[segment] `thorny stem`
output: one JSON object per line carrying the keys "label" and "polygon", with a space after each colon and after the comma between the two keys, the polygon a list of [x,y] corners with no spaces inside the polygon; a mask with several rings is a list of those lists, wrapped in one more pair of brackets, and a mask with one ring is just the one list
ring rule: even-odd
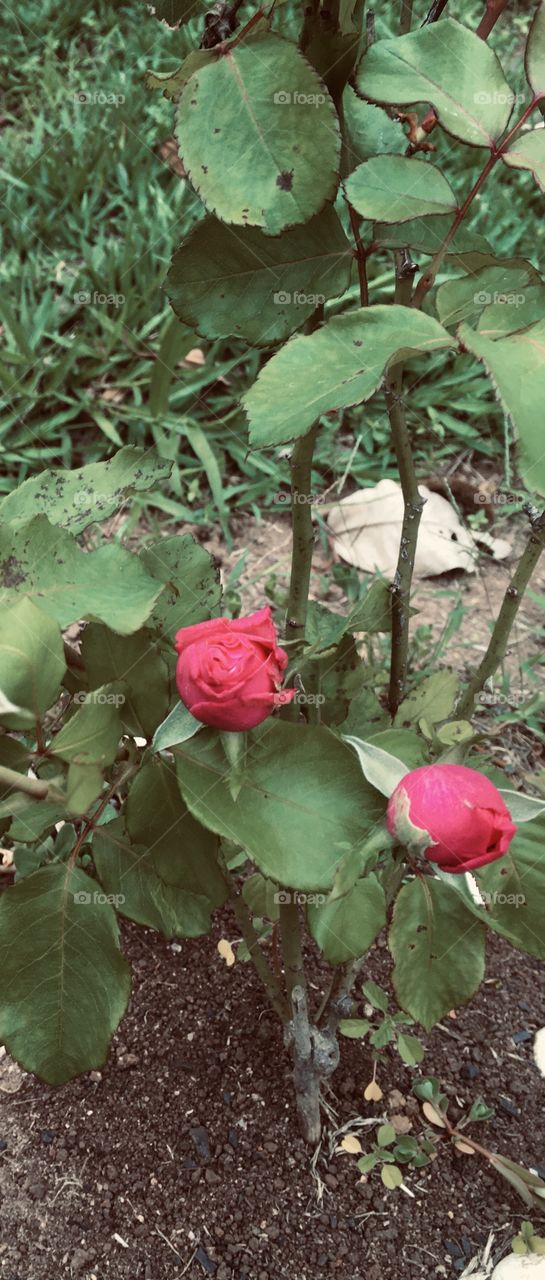
{"label": "thorny stem", "polygon": [[369,306],[369,296],[367,274],[367,252],[364,244],[361,238],[360,229],[361,219],[351,204],[347,201],[347,206],[353,235],[355,244],[359,283],[361,306]]}
{"label": "thorny stem", "polygon": [[424,26],[433,23],[438,20],[441,16],[448,3],[448,0],[434,0],[422,25]]}
{"label": "thorny stem", "polygon": [[304,640],[314,539],[312,520],[312,461],[318,428],[317,424],[295,443],[292,458],[292,548],[291,569],[286,624],[286,639],[291,642],[290,654],[302,645]]}
{"label": "thorny stem", "polygon": [[[404,504],[404,511],[397,568],[391,588],[392,602],[392,629],[390,675],[388,701],[390,713],[393,719],[405,692],[408,658],[410,597],[419,525],[424,503],[418,489],[410,438],[406,423],[402,393],[403,365],[399,362],[390,370],[385,389],[386,403],[400,478]],[[396,254],[396,275],[395,302],[402,305],[410,305],[414,267],[410,259],[403,252]]]}
{"label": "thorny stem", "polygon": [[424,300],[435,280],[437,274],[451,243],[475,198],[480,191],[487,178],[510,144],[514,137],[533,111],[545,94],[535,95],[498,147],[494,146],[487,161],[473,186],[458,210],[439,249],[433,258],[427,270],[421,278],[415,290],[412,306],[420,309]]}
{"label": "thorny stem", "polygon": [[501,608],[490,638],[487,650],[478,669],[467,687],[457,708],[458,719],[470,719],[474,711],[477,696],[484,686],[487,680],[491,678],[506,655],[510,634],[525,592],[535,568],[545,547],[545,511],[539,514],[528,505],[525,509],[530,516],[531,532],[526,546],[504,596]]}
{"label": "thorny stem", "polygon": [[306,983],[302,950],[299,911],[297,902],[291,902],[281,903],[279,910],[281,943],[286,987],[288,999],[291,1003],[292,994],[294,987],[298,986],[306,991]]}

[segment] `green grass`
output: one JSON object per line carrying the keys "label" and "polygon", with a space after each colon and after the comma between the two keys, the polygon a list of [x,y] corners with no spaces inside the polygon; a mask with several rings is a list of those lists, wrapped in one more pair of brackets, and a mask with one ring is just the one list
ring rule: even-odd
{"label": "green grass", "polygon": [[[154,496],[155,507],[167,517],[206,524],[220,517],[225,534],[229,511],[242,507],[259,517],[288,482],[288,466],[282,450],[250,454],[239,397],[255,376],[262,356],[231,339],[206,345],[172,319],[161,285],[172,252],[200,214],[193,193],[161,156],[161,146],[173,133],[172,104],[143,90],[144,69],[173,69],[196,40],[196,32],[172,33],[152,19],[141,2],[116,7],[100,0],[91,8],[76,0],[65,10],[51,1],[28,0],[23,19],[8,11],[0,63],[10,86],[4,101],[3,154],[4,212],[0,280],[0,319],[5,331],[0,368],[0,493],[46,466],[72,466],[105,457],[123,443],[155,444],[175,462],[170,490]],[[407,383],[410,422],[420,474],[439,469],[463,449],[503,465],[503,423],[483,374],[470,358],[454,361],[442,357],[413,363]],[[346,412],[341,428],[325,427],[317,450],[315,484],[320,491],[343,481],[357,487],[396,473],[382,400],[378,394],[365,408]],[[545,236],[541,197],[527,175],[502,173],[486,187],[472,225],[490,239],[499,255],[527,254],[537,265]],[[516,89],[522,88],[521,47],[528,19],[521,4],[494,35],[493,44],[504,57],[506,73]],[[437,130],[438,159],[458,191],[466,191],[480,158],[471,148],[455,147]],[[375,295],[387,298],[391,256],[377,256],[372,275],[383,280]],[[177,363],[192,345],[203,347],[206,364],[185,369]],[[482,10],[472,2],[461,6],[468,21]],[[427,4],[415,4],[419,19]]]}

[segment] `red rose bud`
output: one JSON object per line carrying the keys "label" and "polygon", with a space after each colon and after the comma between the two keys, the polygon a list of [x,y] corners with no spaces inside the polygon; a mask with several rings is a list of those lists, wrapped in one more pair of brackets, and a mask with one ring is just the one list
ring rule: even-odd
{"label": "red rose bud", "polygon": [[176,681],[181,700],[197,720],[225,731],[244,731],[255,727],[267,718],[275,708],[290,702],[295,695],[295,689],[279,690],[289,660],[286,652],[278,646],[276,630],[268,606],[247,617],[231,620],[223,617],[185,628],[177,633],[175,645],[179,656],[176,669]]}
{"label": "red rose bud", "polygon": [[407,773],[396,787],[389,800],[387,812],[387,826],[393,837],[405,846],[419,851],[446,872],[461,873],[474,870],[505,855],[517,829],[499,792],[492,782],[481,773],[464,766],[446,763],[420,767]]}

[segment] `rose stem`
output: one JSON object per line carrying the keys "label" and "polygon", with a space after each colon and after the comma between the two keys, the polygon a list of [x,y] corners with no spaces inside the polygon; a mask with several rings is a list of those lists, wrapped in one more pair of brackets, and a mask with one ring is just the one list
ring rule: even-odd
{"label": "rose stem", "polygon": [[312,517],[312,462],[318,427],[316,423],[308,433],[300,438],[294,446],[291,464],[292,518],[292,548],[291,567],[286,624],[286,640],[290,642],[290,655],[301,647],[304,641],[314,540]]}
{"label": "rose stem", "polygon": [[230,903],[255,968],[262,982],[271,1004],[283,1024],[288,1023],[290,1018],[290,1010],[274,974],[268,963],[261,946],[259,936],[254,928],[251,916],[241,895],[237,892],[231,877],[227,876],[231,892]]}
{"label": "rose stem", "polygon": [[[388,701],[390,713],[393,719],[405,692],[408,660],[410,597],[419,525],[424,503],[418,489],[409,433],[407,428],[402,394],[403,364],[398,362],[389,372],[385,386],[386,404],[401,483],[404,505],[404,511],[397,567],[391,588],[392,602],[392,629],[390,675]],[[396,254],[395,304],[410,306],[414,266],[402,250]]]}
{"label": "rose stem", "polygon": [[50,783],[21,774],[14,770],[2,766],[0,769],[0,785],[5,788],[14,789],[38,800],[47,798]]}
{"label": "rose stem", "polygon": [[292,1045],[294,1065],[294,1083],[297,1107],[301,1131],[306,1141],[315,1145],[319,1140],[321,1128],[320,1111],[320,1076],[313,1061],[313,1051],[301,941],[299,910],[297,902],[292,901],[280,904],[281,939],[286,987],[292,1010]]}
{"label": "rose stem", "polygon": [[476,672],[463,694],[456,711],[458,719],[470,719],[474,711],[476,699],[486,682],[495,672],[506,655],[510,634],[525,592],[535,568],[545,547],[545,510],[540,514],[528,504],[524,509],[529,515],[531,530],[525,549],[505,593],[500,611],[491,635],[486,652]]}

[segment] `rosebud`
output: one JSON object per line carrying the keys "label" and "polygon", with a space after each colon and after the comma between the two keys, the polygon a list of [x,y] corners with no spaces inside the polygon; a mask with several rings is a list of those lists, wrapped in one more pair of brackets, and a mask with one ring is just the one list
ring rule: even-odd
{"label": "rosebud", "polygon": [[390,798],[387,811],[387,825],[392,836],[404,846],[424,854],[428,861],[435,862],[443,871],[465,873],[492,862],[506,853],[516,830],[506,805],[495,785],[480,772],[461,765],[441,763],[418,768],[407,773],[398,784]]}
{"label": "rosebud", "polygon": [[295,689],[281,690],[281,684],[288,662],[287,653],[278,646],[276,630],[268,606],[247,617],[231,620],[223,617],[185,628],[176,633],[176,648],[179,655],[176,670],[176,681],[181,700],[197,720],[224,731],[244,731],[257,726],[269,716],[275,708],[290,702],[295,695]]}

